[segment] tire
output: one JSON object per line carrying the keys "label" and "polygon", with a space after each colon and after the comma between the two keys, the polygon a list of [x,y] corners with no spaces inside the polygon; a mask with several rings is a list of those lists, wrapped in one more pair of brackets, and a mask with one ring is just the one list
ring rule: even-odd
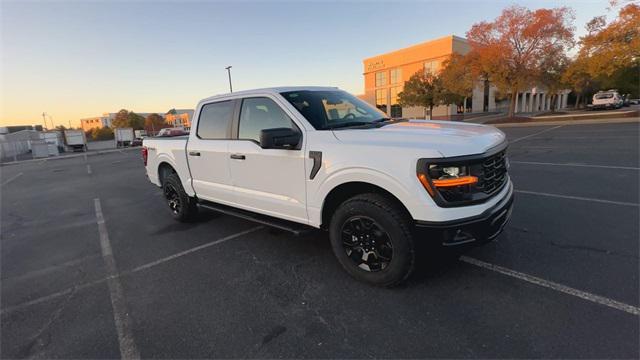
{"label": "tire", "polygon": [[398,285],[408,278],[414,269],[415,261],[415,251],[410,216],[394,201],[381,195],[372,193],[354,196],[342,203],[333,214],[329,226],[329,234],[333,252],[344,269],[355,279],[377,286],[390,287]]}
{"label": "tire", "polygon": [[189,222],[195,220],[197,216],[198,210],[195,199],[189,197],[185,191],[177,174],[171,173],[163,180],[163,192],[171,214],[174,219],[181,222]]}

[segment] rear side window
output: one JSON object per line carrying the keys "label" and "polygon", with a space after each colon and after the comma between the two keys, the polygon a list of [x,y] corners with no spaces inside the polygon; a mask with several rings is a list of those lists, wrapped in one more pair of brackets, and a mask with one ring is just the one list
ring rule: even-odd
{"label": "rear side window", "polygon": [[243,100],[240,117],[238,139],[253,140],[260,143],[260,131],[264,129],[281,128],[296,128],[292,121],[285,113],[278,104],[268,98],[247,98]]}
{"label": "rear side window", "polygon": [[197,128],[197,136],[203,139],[228,139],[228,129],[232,118],[233,110],[233,101],[223,101],[204,105],[201,110]]}

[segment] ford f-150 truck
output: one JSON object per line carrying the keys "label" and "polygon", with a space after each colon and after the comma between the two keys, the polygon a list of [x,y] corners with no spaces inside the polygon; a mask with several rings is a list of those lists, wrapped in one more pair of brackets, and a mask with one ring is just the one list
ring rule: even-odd
{"label": "ford f-150 truck", "polygon": [[513,188],[509,177],[505,135],[494,127],[456,122],[389,119],[384,113],[346,92],[331,87],[289,87],[250,90],[211,97],[198,102],[189,136],[144,139],[142,152],[148,179],[162,189],[172,216],[179,221],[193,221],[199,208],[207,208],[296,232],[311,228],[327,229],[334,254],[347,272],[357,279],[380,286],[393,286],[405,280],[413,270],[417,245],[430,244],[442,248],[464,248],[492,240],[501,232],[510,216],[513,199]]}

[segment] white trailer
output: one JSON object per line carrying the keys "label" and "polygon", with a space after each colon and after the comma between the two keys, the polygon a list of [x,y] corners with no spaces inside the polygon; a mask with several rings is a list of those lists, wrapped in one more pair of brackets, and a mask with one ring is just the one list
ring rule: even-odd
{"label": "white trailer", "polygon": [[80,130],[64,130],[64,138],[66,146],[72,149],[72,151],[86,151],[86,137],[84,131]]}
{"label": "white trailer", "polygon": [[134,138],[134,132],[132,128],[115,128],[114,135],[115,137],[116,147],[123,147],[130,146]]}

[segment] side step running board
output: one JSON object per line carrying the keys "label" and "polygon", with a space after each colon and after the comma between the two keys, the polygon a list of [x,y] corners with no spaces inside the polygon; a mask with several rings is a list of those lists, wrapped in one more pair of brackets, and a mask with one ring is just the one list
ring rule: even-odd
{"label": "side step running board", "polygon": [[236,208],[220,204],[209,202],[204,200],[200,200],[197,205],[200,207],[221,213],[237,217],[289,232],[297,236],[307,234],[315,230],[313,227],[281,219]]}

